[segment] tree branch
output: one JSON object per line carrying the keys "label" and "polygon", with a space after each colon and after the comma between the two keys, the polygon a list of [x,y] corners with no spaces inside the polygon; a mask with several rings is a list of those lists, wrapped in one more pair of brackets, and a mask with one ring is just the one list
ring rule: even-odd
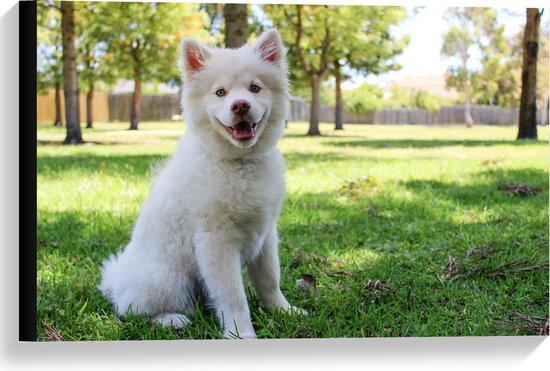
{"label": "tree branch", "polygon": [[[302,30],[301,5],[296,5],[298,19],[297,24],[292,23],[295,26],[296,34],[295,44],[296,52],[299,64],[300,64],[307,74],[307,75],[311,76],[313,73],[311,69],[307,64],[303,55],[300,45],[301,44]],[[285,17],[286,15],[289,20],[290,18],[287,13],[284,7]]]}
{"label": "tree branch", "polygon": [[325,36],[322,45],[322,49],[319,74],[322,79],[325,77],[328,72],[329,68],[328,64],[329,62],[329,55],[331,44],[330,32],[330,28],[328,24],[328,15],[325,19]]}

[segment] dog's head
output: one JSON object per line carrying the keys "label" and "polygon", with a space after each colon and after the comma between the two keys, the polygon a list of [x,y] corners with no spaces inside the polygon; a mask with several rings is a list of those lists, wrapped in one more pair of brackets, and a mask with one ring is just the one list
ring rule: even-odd
{"label": "dog's head", "polygon": [[289,102],[286,55],[279,33],[275,30],[268,30],[252,45],[245,45],[238,49],[223,49],[207,47],[192,39],[183,40],[180,65],[183,76],[183,110],[188,129],[198,135],[205,149],[223,158],[243,158],[257,156],[273,146],[282,135],[285,120],[288,116]]}

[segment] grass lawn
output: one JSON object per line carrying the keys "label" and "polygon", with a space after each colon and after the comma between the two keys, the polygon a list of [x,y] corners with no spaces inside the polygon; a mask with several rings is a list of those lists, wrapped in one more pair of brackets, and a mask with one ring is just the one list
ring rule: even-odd
{"label": "grass lawn", "polygon": [[[344,132],[334,132],[331,125],[322,125],[323,138],[304,137],[306,123],[291,123],[279,146],[286,159],[287,194],[279,222],[282,289],[291,303],[309,311],[305,318],[263,311],[250,289],[248,294],[253,321],[259,338],[523,335],[539,334],[548,316],[548,127],[539,128],[540,142],[515,142],[516,127],[452,127],[347,125]],[[144,316],[119,319],[97,289],[101,261],[127,244],[139,210],[151,187],[150,168],[174,152],[177,138],[184,132],[181,123],[142,123],[139,131],[127,131],[128,124],[96,124],[95,130],[83,129],[84,146],[60,146],[66,129],[44,124],[38,125],[38,230],[37,327],[39,340],[220,339],[216,316],[199,308],[191,317],[192,327],[175,331],[151,324]],[[300,278],[313,284],[303,289],[295,284]],[[537,192],[536,196],[513,194]]]}

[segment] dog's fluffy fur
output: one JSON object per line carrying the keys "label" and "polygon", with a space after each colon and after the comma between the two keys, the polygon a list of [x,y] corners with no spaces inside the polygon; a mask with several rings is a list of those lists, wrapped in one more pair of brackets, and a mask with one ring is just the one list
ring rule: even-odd
{"label": "dog's fluffy fur", "polygon": [[166,326],[181,327],[191,323],[181,312],[192,312],[200,290],[206,291],[227,337],[255,338],[240,270],[246,266],[251,284],[267,308],[304,313],[288,304],[279,287],[278,242],[276,224],[284,194],[284,166],[282,156],[275,146],[282,134],[289,109],[287,71],[284,48],[277,30],[269,30],[252,45],[245,45],[238,49],[219,49],[206,47],[194,40],[186,39],[182,45],[181,66],[184,84],[182,102],[187,128],[175,154],[160,173],[136,223],[131,240],[124,251],[104,262],[100,290],[110,298],[121,317],[129,312],[149,315],[151,319]]}

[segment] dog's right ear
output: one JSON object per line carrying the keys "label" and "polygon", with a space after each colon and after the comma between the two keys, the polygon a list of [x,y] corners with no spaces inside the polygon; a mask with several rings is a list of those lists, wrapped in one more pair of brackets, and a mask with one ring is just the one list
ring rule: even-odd
{"label": "dog's right ear", "polygon": [[183,40],[181,47],[180,68],[184,76],[190,77],[194,74],[198,72],[203,69],[205,61],[210,57],[210,53],[208,49],[197,41],[193,39],[187,38]]}

